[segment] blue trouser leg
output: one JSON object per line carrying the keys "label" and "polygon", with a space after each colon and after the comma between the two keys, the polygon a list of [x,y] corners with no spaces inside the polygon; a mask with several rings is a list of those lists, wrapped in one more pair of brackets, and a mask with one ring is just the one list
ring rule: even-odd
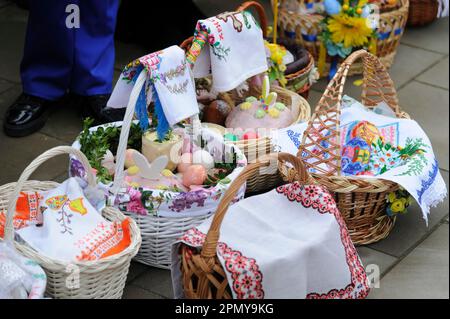
{"label": "blue trouser leg", "polygon": [[[40,0],[38,1],[30,1],[30,12],[24,54],[21,67],[22,84],[25,93],[52,100],[60,98],[69,90],[82,95],[106,94],[112,92],[112,84],[114,61],[114,32],[119,0]],[[67,14],[66,7],[70,4],[77,4],[80,9],[80,28],[67,28],[66,23]]]}
{"label": "blue trouser leg", "polygon": [[65,24],[66,15],[65,10],[66,6],[75,1],[63,0],[35,0],[29,2],[30,10],[23,57],[21,65],[21,74],[23,91],[28,94],[51,100],[55,100],[63,96],[69,87],[71,78],[72,68],[74,57],[74,29],[68,29]]}
{"label": "blue trouser leg", "polygon": [[72,76],[71,90],[77,94],[84,95],[110,94],[112,91],[112,83],[113,77],[115,56],[114,43],[114,36],[119,0],[103,0],[99,1],[85,0],[80,0],[81,23],[75,34],[75,58]]}

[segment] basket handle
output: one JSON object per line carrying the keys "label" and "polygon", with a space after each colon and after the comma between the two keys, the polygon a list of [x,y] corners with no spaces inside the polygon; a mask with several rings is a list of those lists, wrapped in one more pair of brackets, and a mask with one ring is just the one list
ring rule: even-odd
{"label": "basket handle", "polygon": [[116,197],[123,182],[125,176],[124,171],[125,160],[128,143],[129,134],[136,104],[140,93],[145,83],[147,75],[147,70],[144,68],[139,75],[131,92],[122,125],[116,157],[116,164],[113,185],[111,189],[112,195]]}
{"label": "basket handle", "polygon": [[[374,108],[381,102],[385,102],[395,113],[398,118],[405,117],[405,113],[399,108],[397,93],[394,84],[387,71],[386,68],[376,56],[364,50],[358,50],[351,54],[341,65],[334,78],[331,80],[316,107],[315,111],[310,120],[303,136],[302,144],[299,150],[298,157],[302,156],[307,167],[316,169],[319,173],[327,175],[340,175],[340,162],[341,156],[340,133],[340,116],[343,92],[348,73],[352,64],[361,58],[363,61],[363,87],[361,99],[363,104],[369,108]],[[318,147],[321,152],[313,153],[310,149],[314,146]],[[328,164],[328,169],[325,169],[319,165]],[[330,158],[324,158],[324,154],[328,154]],[[327,135],[324,135],[324,130],[328,130]]]}
{"label": "basket handle", "polygon": [[290,163],[298,174],[296,174],[300,183],[305,184],[313,181],[300,159],[288,153],[272,153],[258,158],[256,163],[249,164],[232,183],[222,199],[217,209],[212,222],[201,251],[201,256],[204,258],[213,258],[216,256],[217,246],[220,235],[220,227],[230,204],[243,184],[258,170],[263,167],[269,167],[274,161],[278,161],[278,165],[281,165],[285,163]]}
{"label": "basket handle", "polygon": [[[251,8],[254,7],[259,15],[261,28],[263,33],[263,37],[266,38],[267,36],[267,26],[268,28],[267,18],[264,7],[260,3],[256,1],[247,1],[242,4],[237,8],[236,12],[242,12]],[[186,56],[188,56],[190,61],[191,61],[192,67],[199,55],[205,44],[202,40],[202,44],[200,47],[196,47],[195,50],[191,50],[193,41],[194,41],[194,35],[184,40],[179,46],[186,51]]]}
{"label": "basket handle", "polygon": [[25,169],[22,173],[20,177],[8,199],[8,203],[5,230],[5,240],[13,241],[14,236],[13,217],[14,217],[16,205],[21,191],[25,183],[36,169],[42,164],[48,160],[59,155],[70,154],[76,157],[82,164],[86,172],[89,185],[93,186],[97,185],[91,167],[87,158],[81,151],[69,146],[57,146],[45,152],[32,161]]}

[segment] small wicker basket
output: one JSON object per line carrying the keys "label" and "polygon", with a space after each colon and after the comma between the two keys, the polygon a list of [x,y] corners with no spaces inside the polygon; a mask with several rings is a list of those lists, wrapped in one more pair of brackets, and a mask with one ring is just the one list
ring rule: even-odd
{"label": "small wicker basket", "polygon": [[[409,118],[408,114],[402,112],[398,104],[397,94],[393,83],[385,67],[378,58],[364,50],[360,50],[353,53],[344,61],[322,96],[303,136],[303,140],[298,155],[302,157],[308,169],[314,169],[315,173],[311,175],[321,184],[325,186],[334,194],[339,209],[345,220],[353,242],[358,245],[374,243],[388,236],[394,225],[395,219],[390,217],[386,214],[386,195],[398,189],[398,185],[392,182],[375,178],[365,178],[342,176],[340,170],[341,161],[340,116],[343,91],[346,79],[352,64],[359,59],[363,59],[364,77],[362,100],[362,104],[369,108],[374,108],[381,102],[385,102],[395,113],[398,118]],[[295,172],[291,170],[283,170],[284,179],[291,180],[295,176]],[[311,151],[315,147],[323,151],[318,153]],[[326,148],[323,147],[324,143],[330,145]],[[329,154],[328,159],[323,155]]]}
{"label": "small wicker basket", "polygon": [[[290,11],[283,6],[283,0],[279,11],[279,20],[280,36],[296,40],[301,45],[307,49],[312,55],[316,61],[318,61],[321,42],[317,37],[321,32],[321,22],[324,16],[320,14],[309,14]],[[379,26],[377,30],[378,35],[377,44],[377,55],[381,60],[385,66],[389,68],[392,64],[404,30],[408,17],[409,0],[399,0],[399,5],[392,8],[381,8]],[[363,71],[363,67],[361,63],[355,63],[349,71],[349,75],[361,74]],[[321,77],[328,75],[331,63],[331,59],[328,56],[327,62],[323,71]],[[300,8],[305,8],[305,0],[297,0]]]}
{"label": "small wicker basket", "polygon": [[[117,254],[97,261],[65,263],[43,256],[27,245],[16,241],[15,246],[20,253],[26,257],[37,262],[44,270],[47,276],[47,282],[46,295],[53,298],[64,299],[118,299],[122,297],[128,273],[131,260],[137,253],[141,243],[140,232],[135,222],[130,219],[131,244],[125,250]],[[52,157],[64,154],[72,154],[80,160],[86,169],[90,185],[95,185],[95,179],[88,161],[84,154],[80,151],[67,146],[60,146],[49,150],[38,157],[24,170],[17,183],[6,184],[0,187],[0,210],[7,209],[7,216],[5,228],[5,241],[14,241],[13,217],[15,210],[16,202],[19,196],[20,191],[46,191],[57,187],[59,183],[53,182],[27,181],[36,168]],[[118,209],[111,207],[106,207],[102,212],[104,218],[110,221],[122,221],[126,218]],[[72,288],[66,283],[71,269],[79,271],[79,288]]]}
{"label": "small wicker basket", "polygon": [[409,26],[415,27],[424,26],[431,23],[437,19],[439,4],[438,0],[409,0],[410,4],[409,8],[409,12],[407,24]]}
{"label": "small wicker basket", "polygon": [[247,166],[229,188],[218,207],[202,248],[200,252],[193,248],[183,244],[180,247],[182,281],[185,297],[189,299],[232,299],[232,295],[226,275],[217,256],[217,247],[220,234],[220,227],[230,204],[241,186],[258,171],[262,168],[266,168],[272,165],[273,161],[278,161],[278,166],[283,168],[288,162],[296,173],[296,178],[300,183],[305,184],[312,180],[301,161],[293,155],[285,153],[278,153],[269,155],[259,158],[257,162]]}

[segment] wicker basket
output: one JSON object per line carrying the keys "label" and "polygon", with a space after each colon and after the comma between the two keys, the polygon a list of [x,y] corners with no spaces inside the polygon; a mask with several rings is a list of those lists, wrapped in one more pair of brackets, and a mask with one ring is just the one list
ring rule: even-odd
{"label": "wicker basket", "polygon": [[437,19],[439,4],[438,0],[409,0],[410,4],[409,8],[409,12],[407,24],[409,26],[415,27],[422,26],[429,24]]}
{"label": "wicker basket", "polygon": [[[307,49],[313,56],[316,61],[318,61],[321,41],[317,37],[321,32],[320,23],[324,17],[319,14],[302,14],[290,11],[281,6],[279,13],[279,20],[280,36],[296,40],[301,45]],[[402,35],[407,21],[409,4],[409,0],[400,0],[400,6],[392,10],[387,10],[380,13],[380,18],[379,27],[377,31],[379,36],[377,43],[377,55],[381,60],[384,65],[388,68],[392,65]],[[349,75],[361,74],[363,71],[363,67],[361,63],[355,63],[349,71]],[[327,62],[323,71],[321,77],[328,75],[330,69],[331,61],[330,57],[327,57]],[[302,8],[305,6],[305,0],[297,0]]]}
{"label": "wicker basket", "polygon": [[[211,188],[201,194],[201,199],[194,191],[182,193],[176,192],[171,192],[163,203],[151,200],[156,208],[145,215],[140,215],[136,212],[127,210],[126,206],[118,206],[124,214],[133,218],[136,222],[141,232],[142,238],[142,244],[135,260],[147,265],[164,269],[171,269],[171,246],[187,230],[201,223],[211,216],[229,185],[221,184]],[[145,75],[144,70],[138,77],[131,93],[123,122],[110,123],[110,125],[118,125],[122,126],[116,158],[116,168],[113,185],[107,185],[113,195],[118,196],[127,195],[128,190],[122,188],[125,174],[124,169],[125,158],[131,124],[136,103],[140,92],[145,82]],[[217,141],[222,141],[220,136],[207,128],[198,130],[191,128],[201,126],[197,115],[190,119],[191,124],[185,127],[190,131],[195,131],[207,140],[212,137]],[[232,181],[237,177],[246,164],[245,155],[236,147],[231,145],[225,147],[225,152],[234,151],[242,160],[228,177]],[[143,188],[143,191],[155,193],[154,197],[159,196],[159,190]],[[78,140],[73,145],[76,149],[81,147]],[[244,186],[238,196],[243,197],[245,190]],[[178,210],[179,201],[184,207]],[[71,167],[77,159],[72,158]],[[168,213],[162,216],[161,212]],[[83,172],[77,174],[83,176]]]}
{"label": "wicker basket", "polygon": [[[398,189],[398,185],[392,182],[374,178],[364,178],[344,176],[340,176],[341,153],[339,121],[343,91],[346,79],[352,64],[359,59],[363,59],[364,73],[364,80],[362,98],[362,104],[369,108],[374,108],[381,102],[385,102],[395,113],[398,118],[409,118],[409,116],[399,108],[396,90],[392,81],[384,66],[378,58],[364,50],[360,50],[353,53],[343,62],[338,72],[328,86],[319,102],[304,134],[299,153],[308,169],[314,169],[316,173],[312,174],[319,184],[326,186],[334,194],[339,209],[345,220],[353,242],[359,245],[373,243],[387,237],[394,225],[395,219],[386,215],[386,195]],[[290,180],[295,177],[295,172],[288,170],[282,172],[285,179]],[[322,150],[319,154],[311,151],[314,146]],[[327,148],[322,147],[324,143],[329,144]],[[329,154],[328,158],[324,158],[324,153]],[[325,163],[327,168],[322,167]]]}
{"label": "wicker basket", "polygon": [[248,165],[238,178],[232,184],[220,204],[214,217],[202,248],[200,252],[186,245],[182,244],[180,248],[182,281],[185,297],[189,299],[232,299],[231,291],[225,273],[217,256],[217,250],[218,240],[220,236],[220,227],[228,208],[236,193],[242,185],[258,171],[262,168],[269,167],[274,160],[278,160],[278,167],[285,166],[286,162],[290,164],[297,173],[297,180],[301,183],[308,183],[311,179],[305,168],[300,160],[294,156],[286,153],[276,153],[258,159],[256,163]]}
{"label": "wicker basket", "polygon": [[[53,298],[87,299],[98,298],[118,299],[122,297],[128,273],[131,260],[137,253],[141,242],[140,232],[135,222],[131,221],[130,225],[131,241],[130,246],[120,253],[97,261],[65,263],[42,256],[26,244],[15,242],[16,249],[24,256],[37,262],[44,270],[47,276],[47,282],[46,295]],[[79,151],[66,145],[49,150],[38,157],[24,170],[17,183],[6,184],[0,187],[0,210],[7,209],[7,217],[5,229],[5,240],[14,240],[13,216],[15,211],[16,202],[19,196],[20,191],[46,191],[57,187],[58,183],[53,182],[27,181],[36,168],[52,157],[63,154],[71,154],[80,159],[88,173],[88,180],[91,185],[95,185],[95,180],[91,172],[92,170],[86,157]],[[123,221],[126,217],[117,208],[107,207],[102,211],[103,217],[110,221]],[[79,288],[70,289],[66,284],[68,277],[71,273],[70,269],[79,269]]]}
{"label": "wicker basket", "polygon": [[[308,121],[311,115],[311,109],[307,101],[299,95],[289,90],[279,87],[272,87],[272,91],[276,92],[278,96],[278,100],[285,104],[293,112],[295,120],[292,124]],[[236,145],[245,155],[249,163],[253,162],[260,156],[275,152],[275,147],[270,138],[266,136],[257,139],[245,140],[227,143]],[[259,172],[255,172],[247,181],[247,193],[256,193],[274,188],[282,183],[282,178],[278,171],[275,172],[270,170],[260,170]],[[245,100],[246,97],[251,96],[259,96],[261,93],[261,89],[250,85],[250,90],[240,97],[238,96],[236,92],[229,92],[236,104],[237,105]]]}
{"label": "wicker basket", "polygon": [[[296,93],[282,87],[272,86],[272,90],[278,94],[278,99],[294,112],[294,118],[296,119],[292,124],[308,120],[311,113],[311,109],[307,101],[302,97]],[[227,143],[236,145],[245,155],[249,163],[253,161],[259,156],[274,152],[275,147],[271,142],[270,137],[261,137],[261,138]],[[282,181],[281,175],[277,172],[260,170],[260,172],[255,172],[253,176],[248,179],[246,193],[255,193],[274,188],[279,185]],[[255,1],[249,1],[242,4],[236,11],[242,11],[254,8],[258,13],[264,37],[266,36],[267,26],[267,18],[263,6],[259,3]],[[227,93],[233,102],[233,106],[237,105],[242,102],[249,96],[261,96],[261,89],[249,83],[249,90],[240,96],[236,90]],[[291,81],[297,81],[298,77],[302,77],[309,74],[314,66],[309,64],[306,70],[301,70],[292,76]],[[193,36],[183,42],[180,46],[186,50],[188,55],[190,54],[189,50],[193,40]],[[195,55],[191,55],[195,60]],[[312,64],[315,61],[311,60]]]}

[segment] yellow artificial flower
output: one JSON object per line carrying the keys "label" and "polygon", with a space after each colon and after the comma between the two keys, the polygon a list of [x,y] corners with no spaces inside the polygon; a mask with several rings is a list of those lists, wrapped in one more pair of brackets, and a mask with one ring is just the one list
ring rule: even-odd
{"label": "yellow artificial flower", "polygon": [[405,206],[404,202],[401,200],[397,200],[393,202],[391,206],[391,209],[393,213],[400,213],[404,211],[406,207]]}
{"label": "yellow artificial flower", "polygon": [[328,28],[331,33],[331,40],[335,43],[339,43],[343,42],[344,47],[359,47],[363,46],[368,43],[369,39],[372,34],[372,30],[368,24],[367,19],[360,17],[352,17],[342,13],[331,17],[328,23]]}
{"label": "yellow artificial flower", "polygon": [[280,66],[279,64],[279,69],[281,72],[285,72],[287,68],[285,64],[281,64]]}
{"label": "yellow artificial flower", "polygon": [[391,203],[392,203],[396,200],[396,196],[395,192],[391,192],[393,193],[389,193],[388,197],[388,201]]}

